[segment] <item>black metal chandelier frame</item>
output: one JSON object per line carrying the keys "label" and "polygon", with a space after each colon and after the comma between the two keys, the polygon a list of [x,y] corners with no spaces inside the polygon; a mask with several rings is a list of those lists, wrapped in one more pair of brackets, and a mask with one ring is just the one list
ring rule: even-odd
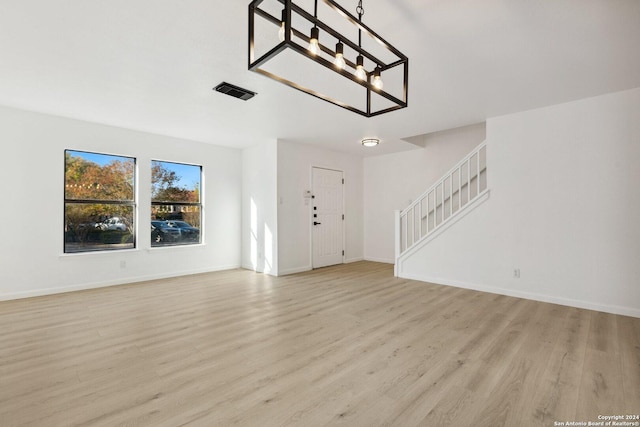
{"label": "black metal chandelier frame", "polygon": [[[282,17],[274,16],[259,7],[264,0],[252,0],[249,5],[249,70],[256,72],[296,89],[366,117],[372,117],[407,107],[408,89],[408,58],[362,22],[362,12],[358,18],[354,16],[333,0],[322,0],[330,7],[336,11],[359,29],[369,35],[397,58],[392,62],[386,63],[362,47],[360,42],[352,42],[349,38],[335,30],[297,5],[291,0],[276,0],[283,5]],[[262,67],[268,62],[286,49],[290,49],[366,88],[366,109],[361,109],[296,83],[266,70]],[[366,71],[366,79],[360,80],[350,70],[336,67],[334,63],[319,55],[315,55],[309,52],[308,48],[295,42],[293,36],[305,42],[311,42],[309,36],[292,27],[292,16],[293,12],[317,28],[329,34],[358,53],[362,57],[377,65],[376,70]],[[260,57],[256,59],[255,44],[255,31],[256,17],[260,17],[280,27],[284,21],[284,40]],[[393,69],[401,66],[401,71],[403,78],[401,99],[385,91],[374,86],[372,79],[381,72]],[[395,105],[375,111],[372,108],[372,93],[380,95]],[[318,48],[332,57],[336,56],[336,51],[320,43]],[[358,65],[345,57],[346,66],[355,70]]]}

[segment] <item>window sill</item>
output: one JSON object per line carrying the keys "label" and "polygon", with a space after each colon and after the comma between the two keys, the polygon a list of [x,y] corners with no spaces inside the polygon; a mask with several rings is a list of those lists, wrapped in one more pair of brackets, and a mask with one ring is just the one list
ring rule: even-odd
{"label": "window sill", "polygon": [[131,253],[140,252],[141,248],[132,248],[130,249],[123,249],[101,250],[89,251],[75,252],[63,253],[59,254],[59,258],[68,258],[82,256],[97,256],[101,255],[102,256],[111,254],[116,255],[124,253]]}
{"label": "window sill", "polygon": [[146,251],[149,252],[163,251],[167,250],[178,249],[180,250],[188,248],[201,248],[206,246],[206,243],[201,243],[197,244],[175,245],[154,246],[146,248]]}

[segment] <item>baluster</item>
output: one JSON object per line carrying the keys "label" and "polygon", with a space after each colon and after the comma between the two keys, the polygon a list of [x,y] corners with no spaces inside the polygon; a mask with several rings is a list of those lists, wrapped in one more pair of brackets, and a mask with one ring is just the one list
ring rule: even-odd
{"label": "baluster", "polygon": [[470,191],[471,187],[471,164],[471,159],[470,157],[467,161],[468,177],[468,182],[467,189],[468,195],[467,204],[469,203],[471,199],[471,195]]}
{"label": "baluster", "polygon": [[412,220],[411,221],[411,246],[413,246],[415,242],[415,210],[413,207],[410,211]]}
{"label": "baluster", "polygon": [[450,180],[450,190],[449,195],[450,195],[449,199],[450,203],[450,217],[452,216],[453,212],[453,171],[449,178]]}
{"label": "baluster", "polygon": [[419,220],[419,227],[418,229],[419,231],[418,236],[420,240],[422,237],[422,199],[421,199],[418,206]]}
{"label": "baluster", "polygon": [[444,199],[445,191],[444,189],[445,185],[445,181],[444,179],[441,183],[441,225],[443,221],[444,222],[445,206]]}
{"label": "baluster", "polygon": [[401,240],[402,230],[401,221],[400,210],[395,210],[394,213],[395,231],[396,229],[395,236],[395,263],[397,266],[397,261],[402,251]]}
{"label": "baluster", "polygon": [[461,200],[461,178],[462,166],[458,167],[459,185],[458,197],[459,201],[458,209],[459,211],[462,207]]}
{"label": "baluster", "polygon": [[437,205],[438,207],[437,200],[437,196],[438,198],[437,191],[437,187],[435,187],[433,193],[433,200],[434,204],[433,215],[434,228],[433,226],[432,230],[435,230],[437,226]]}
{"label": "baluster", "polygon": [[426,212],[427,210],[426,217],[426,234],[430,233],[429,232],[429,214],[430,208],[429,210],[430,202],[430,194],[432,193],[428,192],[426,198]]}
{"label": "baluster", "polygon": [[478,150],[477,155],[477,195],[481,194],[480,193],[480,150]]}
{"label": "baluster", "polygon": [[408,248],[408,232],[407,228],[408,224],[408,211],[404,216],[404,234],[404,250],[406,251]]}

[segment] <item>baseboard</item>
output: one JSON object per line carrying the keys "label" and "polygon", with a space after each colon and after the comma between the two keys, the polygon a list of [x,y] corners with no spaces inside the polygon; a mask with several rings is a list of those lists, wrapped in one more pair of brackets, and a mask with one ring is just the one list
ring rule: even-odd
{"label": "baseboard", "polygon": [[367,261],[382,263],[390,264],[394,264],[395,262],[395,260],[394,259],[390,259],[371,257],[365,257],[364,260]]}
{"label": "baseboard", "polygon": [[599,304],[586,301],[566,298],[515,290],[476,284],[440,278],[420,277],[400,273],[399,277],[419,281],[431,283],[439,285],[450,286],[479,291],[525,299],[555,304],[572,307],[614,314],[640,318],[640,309],[635,308],[612,305]]}
{"label": "baseboard", "polygon": [[261,274],[266,274],[275,277],[282,275],[283,274],[279,272],[275,272],[271,271],[267,272],[260,270],[257,269],[253,266],[246,264],[242,263],[244,264],[241,264],[240,268],[251,271]]}
{"label": "baseboard", "polygon": [[243,269],[252,271],[257,272],[257,271],[254,267],[247,264],[242,263],[240,267],[241,268]]}
{"label": "baseboard", "polygon": [[[313,270],[313,267],[310,265],[305,265],[307,266],[296,267],[278,271],[278,276],[292,275],[293,274],[301,273]],[[353,258],[345,259],[344,262],[346,264],[365,260],[361,257]],[[242,268],[250,270],[255,271],[255,269],[251,267],[243,265]]]}
{"label": "baseboard", "polygon": [[[313,268],[310,264],[306,266],[298,267],[279,271],[279,276],[289,275],[294,274],[305,272],[313,270]],[[360,257],[356,258],[352,258],[346,259],[344,261],[345,264],[356,262],[363,261],[364,259]]]}
{"label": "baseboard", "polygon": [[88,283],[79,285],[51,288],[45,288],[21,292],[17,292],[5,294],[0,294],[0,301],[5,301],[44,296],[79,291],[95,289],[107,287],[143,282],[197,274],[208,273],[219,271],[235,269],[241,267],[238,265],[229,265],[227,266],[220,266],[212,268],[183,271],[167,274],[150,275],[130,277],[116,280]]}
{"label": "baseboard", "polygon": [[312,268],[309,264],[309,266],[299,267],[290,269],[282,270],[278,271],[280,276],[288,275],[305,272],[312,270]]}

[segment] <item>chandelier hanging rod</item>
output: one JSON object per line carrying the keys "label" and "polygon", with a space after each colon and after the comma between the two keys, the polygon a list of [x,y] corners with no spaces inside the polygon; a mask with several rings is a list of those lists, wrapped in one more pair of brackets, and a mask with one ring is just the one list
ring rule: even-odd
{"label": "chandelier hanging rod", "polygon": [[[359,18],[354,16],[344,8],[337,3],[331,0],[325,0],[326,4],[335,10],[353,24],[358,27],[362,30],[365,31],[381,45],[400,58],[406,59],[408,58],[389,43],[383,38],[370,28],[359,20]],[[277,0],[283,4],[284,0]]]}

